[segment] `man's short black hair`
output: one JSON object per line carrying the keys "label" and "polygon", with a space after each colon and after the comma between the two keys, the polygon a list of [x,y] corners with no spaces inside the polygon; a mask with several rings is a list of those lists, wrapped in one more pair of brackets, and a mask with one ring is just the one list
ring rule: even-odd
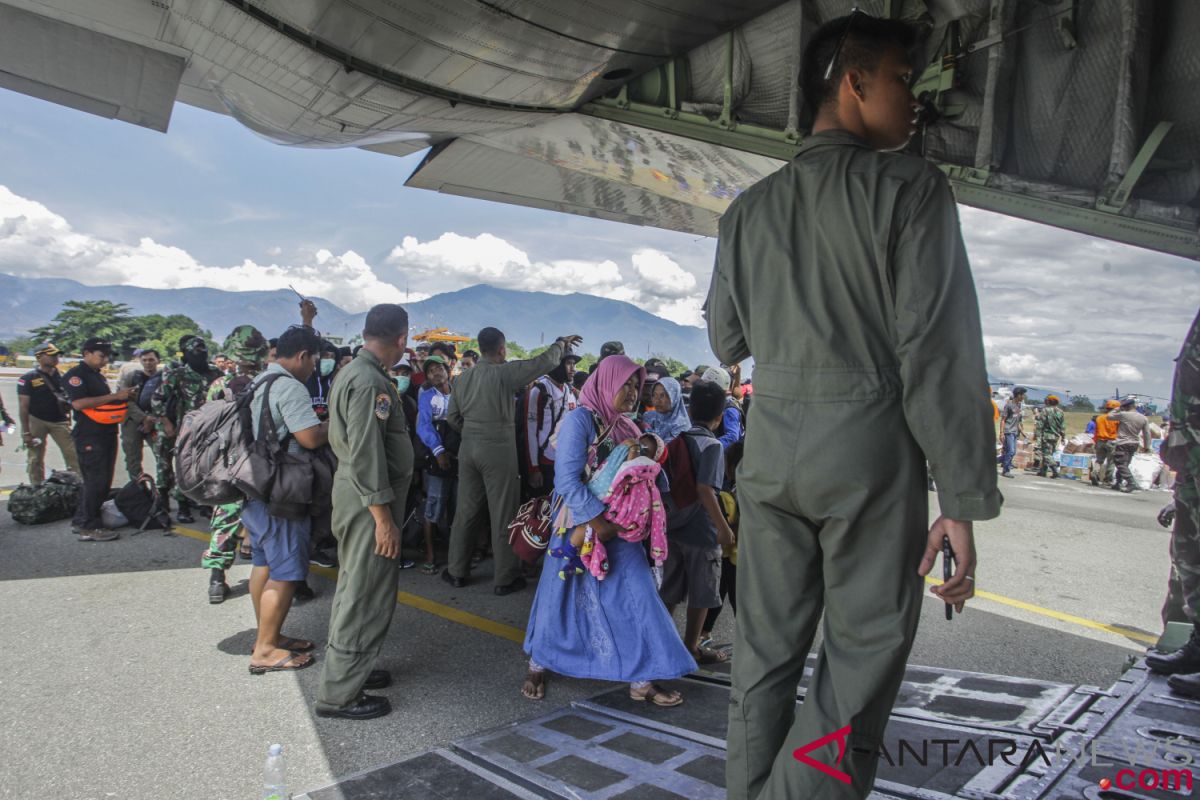
{"label": "man's short black hair", "polygon": [[322,339],[320,354],[323,355],[327,353],[337,354],[339,350],[338,346],[326,339]]}
{"label": "man's short black hair", "polygon": [[697,424],[704,425],[720,419],[724,412],[726,401],[726,393],[720,386],[713,382],[701,381],[694,385],[691,392],[689,410],[692,420]]}
{"label": "man's short black hair", "polygon": [[468,349],[463,352],[462,358],[471,358],[477,360],[480,358],[480,354],[476,351],[472,349]]}
{"label": "man's short black hair", "polygon": [[268,340],[268,344],[269,348],[277,348],[279,340],[278,338],[272,338]]}
{"label": "man's short black hair", "polygon": [[586,383],[590,376],[590,372],[581,370],[575,372],[573,378],[573,384],[574,388],[581,391]]}
{"label": "man's short black hair", "polygon": [[338,355],[339,359],[341,358],[352,357],[353,355],[351,348],[346,346],[338,347]]}
{"label": "man's short black hair", "polygon": [[477,337],[481,352],[486,355],[493,355],[499,352],[500,348],[505,344],[506,338],[503,332],[496,328],[492,327],[486,327],[480,331]]}
{"label": "man's short black hair", "polygon": [[451,359],[457,360],[458,356],[454,344],[449,342],[436,342],[431,345],[430,352],[434,354],[439,352]]}
{"label": "man's short black hair", "polygon": [[408,333],[409,325],[408,313],[401,305],[389,303],[374,305],[368,312],[364,325],[363,334],[364,338],[380,340],[392,340]]}
{"label": "man's short black hair", "polygon": [[312,329],[307,327],[295,326],[287,330],[279,337],[276,347],[276,358],[282,359],[295,357],[302,352],[306,352],[311,355],[320,353],[321,339]]}
{"label": "man's short black hair", "polygon": [[[847,69],[857,69],[869,73],[877,69],[884,54],[892,47],[898,47],[910,54],[917,42],[917,30],[911,24],[898,20],[877,18],[863,13],[855,13],[828,21],[814,33],[804,51],[801,73],[801,83],[806,103],[815,115],[823,106],[836,100],[838,87]],[[836,51],[836,60],[827,80],[824,76]],[[842,44],[838,51],[839,40]]]}
{"label": "man's short black hair", "polygon": [[152,354],[161,361],[161,355],[156,349],[152,348],[143,349],[139,357],[144,356],[148,354]]}

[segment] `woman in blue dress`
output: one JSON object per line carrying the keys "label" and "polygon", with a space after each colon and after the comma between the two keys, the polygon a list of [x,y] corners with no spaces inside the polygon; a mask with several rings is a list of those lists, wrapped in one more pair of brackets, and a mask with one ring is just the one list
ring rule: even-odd
{"label": "woman in blue dress", "polygon": [[[595,369],[581,392],[579,407],[565,415],[557,432],[554,507],[565,506],[556,521],[558,526],[550,542],[530,616],[524,648],[531,661],[521,692],[530,699],[543,699],[549,670],[569,677],[630,682],[630,698],[667,706],[679,705],[683,698],[678,692],[665,690],[653,681],[678,678],[697,669],[658,593],[643,544],[619,538],[619,529],[604,518],[605,505],[587,490],[586,478],[618,444],[639,438],[640,430],[626,414],[635,410],[645,378],[645,370],[625,356],[608,356]],[[565,569],[563,560],[550,554],[575,547],[588,532],[605,543],[612,569],[603,581]]]}

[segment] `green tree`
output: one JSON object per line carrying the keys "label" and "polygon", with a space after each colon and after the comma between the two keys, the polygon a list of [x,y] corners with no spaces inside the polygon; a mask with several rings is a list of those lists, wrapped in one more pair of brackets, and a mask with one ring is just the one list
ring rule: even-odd
{"label": "green tree", "polygon": [[35,347],[40,344],[40,340],[29,337],[18,337],[6,341],[2,343],[13,356],[19,356],[30,355]]}
{"label": "green tree", "polygon": [[155,314],[133,318],[138,327],[138,340],[135,346],[144,349],[156,349],[164,360],[176,357],[179,340],[186,335],[198,335],[205,339],[211,355],[215,355],[220,345],[215,341],[211,332],[201,328],[199,324],[186,315],[176,314],[167,316]]}
{"label": "green tree", "polygon": [[1075,395],[1070,398],[1070,402],[1068,408],[1071,410],[1093,412],[1096,410],[1094,404],[1087,396]]}
{"label": "green tree", "polygon": [[30,334],[37,340],[50,340],[60,349],[66,352],[78,352],[83,342],[92,337],[100,337],[113,343],[115,349],[126,354],[132,350],[140,336],[139,328],[127,305],[104,300],[96,301],[79,301],[71,300],[64,303],[62,308],[49,324],[33,330]]}

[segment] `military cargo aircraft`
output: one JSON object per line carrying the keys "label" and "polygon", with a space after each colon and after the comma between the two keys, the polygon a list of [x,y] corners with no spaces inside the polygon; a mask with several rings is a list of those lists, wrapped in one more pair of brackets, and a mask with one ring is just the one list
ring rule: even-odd
{"label": "military cargo aircraft", "polygon": [[[358,147],[392,157],[427,151],[408,186],[710,236],[731,199],[792,157],[810,121],[798,80],[802,47],[819,24],[852,10],[844,0],[128,0],[0,0],[0,87],[124,122],[166,132],[176,101],[232,116],[257,134],[284,145],[314,148]],[[963,204],[1194,259],[1200,254],[1200,4],[1191,0],[859,0],[863,12],[913,21],[925,32],[914,89],[927,109],[912,148],[944,169]],[[1200,705],[1176,698],[1138,663],[1109,689],[912,666],[892,719],[875,797],[915,798],[1140,798],[1180,796],[1200,753]],[[689,717],[659,718],[613,691],[516,727],[469,736],[455,745],[353,778],[358,787],[378,786],[378,796],[422,797],[423,775],[473,796],[532,797],[621,797],[722,797],[720,782],[727,673],[695,675],[690,697],[713,696]],[[672,760],[672,768],[639,766],[616,746],[589,746],[589,738],[615,729]],[[591,763],[598,782],[576,772],[573,783],[551,769],[571,759]],[[335,786],[312,797],[343,796]]]}

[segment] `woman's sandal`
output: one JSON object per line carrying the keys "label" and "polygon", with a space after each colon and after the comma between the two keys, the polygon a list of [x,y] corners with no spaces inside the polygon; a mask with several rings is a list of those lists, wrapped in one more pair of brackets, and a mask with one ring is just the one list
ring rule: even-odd
{"label": "woman's sandal", "polygon": [[523,696],[531,700],[542,700],[545,696],[546,675],[545,671],[535,672],[531,670],[527,674],[521,690]]}
{"label": "woman's sandal", "polygon": [[683,701],[682,695],[675,691],[665,691],[655,684],[651,683],[644,692],[640,693],[636,690],[630,689],[630,699],[636,701],[648,701],[659,707],[672,707],[680,705]]}
{"label": "woman's sandal", "polygon": [[425,562],[420,565],[420,569],[423,574],[434,576],[438,575],[440,571],[440,565],[434,561],[429,562]]}
{"label": "woman's sandal", "polygon": [[[254,675],[261,675],[269,672],[280,671],[293,671],[303,669],[315,664],[315,658],[306,653],[290,652],[288,655],[273,665],[267,666],[260,666],[250,665],[249,672]],[[302,662],[297,659],[304,659]]]}

